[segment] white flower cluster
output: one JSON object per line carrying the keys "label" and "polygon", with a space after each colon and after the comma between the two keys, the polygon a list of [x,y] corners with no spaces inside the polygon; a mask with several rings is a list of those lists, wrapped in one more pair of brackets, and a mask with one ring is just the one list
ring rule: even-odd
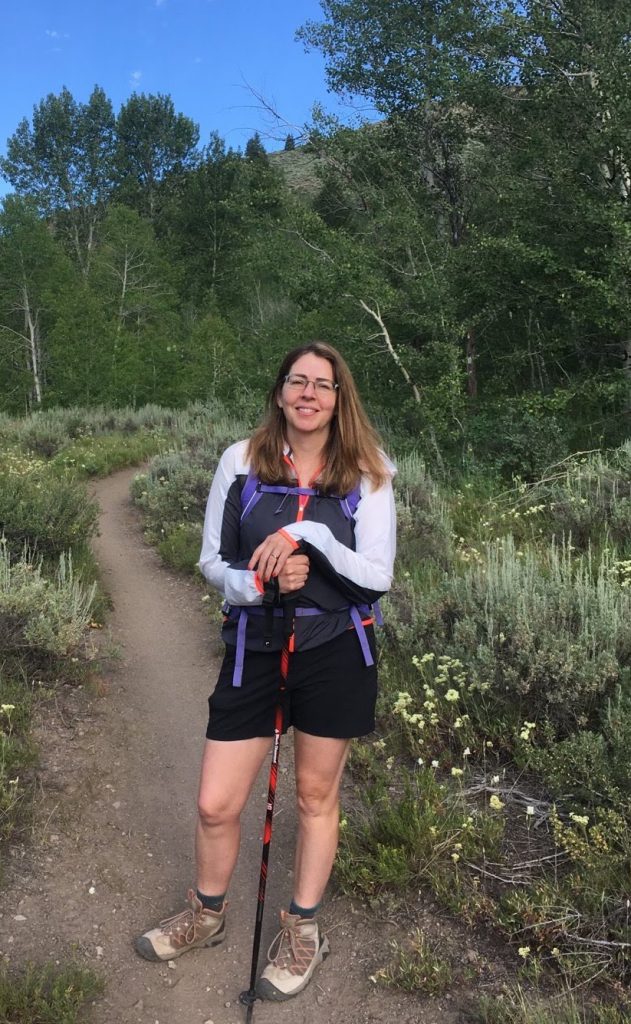
{"label": "white flower cluster", "polygon": [[569,816],[573,822],[582,826],[587,826],[589,823],[589,817],[586,815],[581,815],[571,812]]}
{"label": "white flower cluster", "polygon": [[631,588],[631,560],[616,561],[610,570],[620,583],[621,588]]}
{"label": "white flower cluster", "polygon": [[427,722],[421,712],[410,713],[408,709],[413,702],[412,696],[407,691],[400,691],[392,709],[393,713],[410,725],[415,726],[419,731],[423,730]]}

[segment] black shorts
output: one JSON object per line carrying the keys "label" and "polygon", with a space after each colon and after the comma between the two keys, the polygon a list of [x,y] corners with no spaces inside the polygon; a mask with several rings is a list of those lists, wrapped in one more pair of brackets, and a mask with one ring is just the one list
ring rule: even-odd
{"label": "black shorts", "polygon": [[[368,734],[375,729],[375,707],[377,692],[377,665],[367,667],[355,629],[349,629],[333,640],[309,650],[294,652],[289,659],[289,670],[283,702],[284,733],[292,725],[301,731],[316,736],[348,739]],[[234,740],[273,736],[280,680],[280,653],[246,651],[241,688],[232,686],[235,657],[235,647],[227,647],[215,690],[209,699],[209,720],[206,735],[209,740]],[[373,626],[366,626],[366,635],[376,661]]]}

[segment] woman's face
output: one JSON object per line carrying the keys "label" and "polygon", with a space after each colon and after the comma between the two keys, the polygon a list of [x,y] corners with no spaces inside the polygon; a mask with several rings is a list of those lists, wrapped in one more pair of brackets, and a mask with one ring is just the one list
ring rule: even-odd
{"label": "woman's face", "polygon": [[328,437],[337,402],[337,390],[328,391],[315,385],[315,381],[327,381],[335,384],[333,366],[328,360],[312,353],[305,353],[293,364],[289,372],[289,376],[301,376],[307,379],[307,383],[294,386],[287,382],[283,384],[277,400],[279,406],[283,411],[287,425],[287,440],[291,443],[293,438],[321,435],[323,444]]}

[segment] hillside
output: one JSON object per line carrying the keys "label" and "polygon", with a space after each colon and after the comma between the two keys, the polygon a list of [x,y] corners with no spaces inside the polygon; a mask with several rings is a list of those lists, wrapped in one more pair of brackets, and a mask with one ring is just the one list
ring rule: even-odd
{"label": "hillside", "polygon": [[314,152],[310,152],[307,147],[297,147],[296,149],[287,151],[283,150],[268,154],[270,164],[281,171],[289,189],[309,200],[313,200],[318,194],[321,188],[321,181],[317,171],[323,162]]}

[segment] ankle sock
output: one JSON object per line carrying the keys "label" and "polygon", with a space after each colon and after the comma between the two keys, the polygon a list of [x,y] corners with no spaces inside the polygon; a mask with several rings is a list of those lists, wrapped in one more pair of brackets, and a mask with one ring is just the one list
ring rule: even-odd
{"label": "ankle sock", "polygon": [[322,904],[320,903],[316,904],[313,908],[304,908],[298,905],[292,898],[289,908],[289,913],[293,915],[298,915],[304,919],[311,919],[315,917]]}
{"label": "ankle sock", "polygon": [[221,912],[225,899],[225,893],[218,896],[207,895],[203,893],[197,888],[197,897],[200,901],[204,909],[216,912]]}

